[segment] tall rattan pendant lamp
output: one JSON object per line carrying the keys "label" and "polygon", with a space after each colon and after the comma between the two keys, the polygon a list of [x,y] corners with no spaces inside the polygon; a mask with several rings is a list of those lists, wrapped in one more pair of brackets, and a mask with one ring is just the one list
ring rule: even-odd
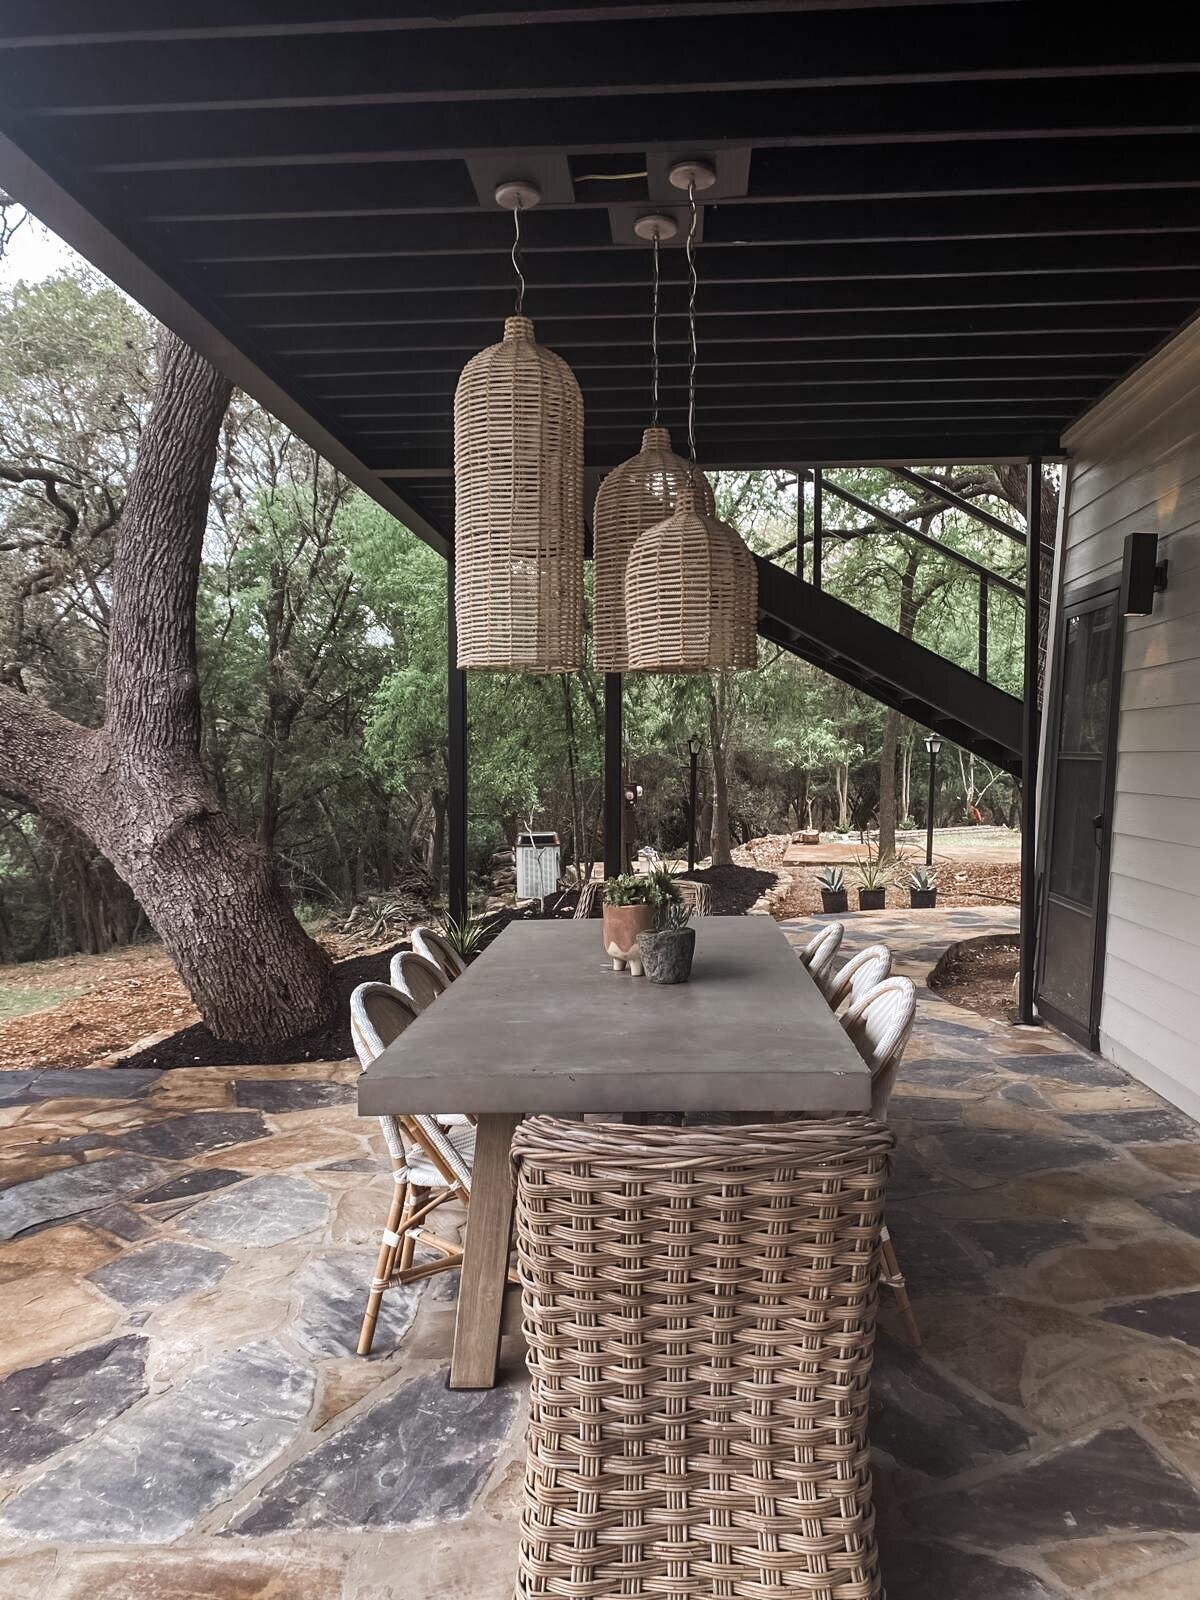
{"label": "tall rattan pendant lamp", "polygon": [[[669,215],[640,216],[633,226],[636,234],[651,241],[653,254],[651,314],[651,424],[644,432],[640,451],[607,474],[597,494],[593,513],[594,577],[593,651],[595,668],[605,672],[625,672],[630,665],[625,600],[625,577],[629,555],[640,533],[675,513],[679,493],[689,482],[689,464],[671,449],[669,430],[659,425],[659,372],[658,321],[660,278],[659,241],[673,238],[678,226]],[[705,514],[715,512],[712,492],[706,476],[698,474],[693,488]]]}
{"label": "tall rattan pendant lamp", "polygon": [[505,320],[503,340],[472,357],[459,378],[454,402],[455,533],[455,601],[459,668],[545,673],[576,671],[583,660],[583,403],[578,384],[564,360],[534,341],[532,321],[523,315],[524,281],[520,263],[520,215],[541,197],[533,184],[513,182],[498,187],[496,201],[514,212],[513,264],[517,278],[516,314]]}
{"label": "tall rattan pendant lamp", "polygon": [[713,180],[712,172],[698,163],[685,163],[671,172],[672,181],[687,188],[691,212],[687,246],[689,285],[688,481],[679,489],[675,513],[638,534],[628,557],[625,576],[625,604],[629,671],[667,673],[752,668],[757,660],[757,567],[737,531],[706,506],[699,486],[703,478],[696,467],[695,406],[697,357],[695,240],[697,186]]}

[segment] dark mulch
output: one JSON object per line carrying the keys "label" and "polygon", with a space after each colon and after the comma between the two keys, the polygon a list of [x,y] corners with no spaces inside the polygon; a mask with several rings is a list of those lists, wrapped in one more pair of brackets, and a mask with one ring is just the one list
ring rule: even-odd
{"label": "dark mulch", "polygon": [[368,981],[388,981],[391,955],[407,945],[397,945],[339,962],[334,967],[338,1003],[329,1022],[321,1028],[271,1046],[216,1039],[203,1024],[195,1024],[116,1062],[118,1067],[151,1067],[161,1070],[179,1067],[272,1064],[283,1064],[302,1061],[339,1061],[355,1055],[349,1027],[349,996],[357,984]]}
{"label": "dark mulch", "polygon": [[776,873],[738,865],[710,867],[685,874],[689,879],[709,885],[713,896],[713,915],[745,915],[759,898],[776,883]]}
{"label": "dark mulch", "polygon": [[929,977],[929,986],[950,1002],[1001,1021],[1012,1021],[1014,1013],[1013,982],[1019,962],[1019,944],[1010,938],[993,935],[962,942],[951,947],[943,956]]}

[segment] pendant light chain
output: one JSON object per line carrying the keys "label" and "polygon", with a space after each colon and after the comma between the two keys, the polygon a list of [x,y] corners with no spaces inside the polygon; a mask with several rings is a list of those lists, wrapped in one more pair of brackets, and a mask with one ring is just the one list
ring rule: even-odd
{"label": "pendant light chain", "polygon": [[660,284],[660,248],[658,232],[655,232],[653,239],[653,279],[652,302],[651,353],[651,426],[657,427],[659,423],[659,361],[658,328]]}
{"label": "pendant light chain", "polygon": [[689,179],[688,190],[690,213],[686,249],[688,273],[688,308],[689,354],[687,426],[689,461],[689,481],[694,482],[696,472],[695,415],[697,362],[698,358],[696,324],[697,278],[695,248],[698,215],[695,194],[695,180]]}
{"label": "pendant light chain", "polygon": [[514,224],[514,240],[511,252],[511,259],[517,281],[517,289],[515,303],[515,314],[519,316],[523,315],[523,304],[526,285],[521,265],[521,243],[520,220],[521,205],[519,197],[513,208]]}

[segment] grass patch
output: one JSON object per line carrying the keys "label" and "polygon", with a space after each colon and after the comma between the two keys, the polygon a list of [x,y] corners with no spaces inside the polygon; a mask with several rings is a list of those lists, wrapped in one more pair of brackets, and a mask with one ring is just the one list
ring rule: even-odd
{"label": "grass patch", "polygon": [[0,1021],[8,1020],[42,1010],[51,1010],[66,1001],[86,992],[86,986],[68,986],[60,988],[32,987],[18,987],[6,985],[0,988]]}

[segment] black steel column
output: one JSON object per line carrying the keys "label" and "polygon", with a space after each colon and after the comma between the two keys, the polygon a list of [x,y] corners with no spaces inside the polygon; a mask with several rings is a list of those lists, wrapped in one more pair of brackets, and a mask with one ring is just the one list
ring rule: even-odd
{"label": "black steel column", "polygon": [[447,560],[448,648],[447,675],[448,729],[448,788],[447,833],[448,861],[447,906],[450,917],[460,922],[466,919],[468,912],[467,876],[467,694],[466,673],[457,667],[457,641],[454,600],[454,560]]}
{"label": "black steel column", "polygon": [[937,753],[927,746],[927,752],[929,768],[928,775],[927,845],[926,850],[926,866],[933,866],[936,793],[936,769]]}
{"label": "black steel column", "polygon": [[797,577],[803,580],[805,576],[805,497],[807,473],[797,468],[796,557],[795,569]]}
{"label": "black steel column", "polygon": [[814,496],[812,533],[812,584],[818,591],[822,585],[822,549],[823,527],[822,484],[823,475],[820,466],[813,469]]}
{"label": "black steel column", "polygon": [[978,675],[987,682],[988,676],[989,591],[987,577],[981,577],[979,583],[978,612]]}
{"label": "black steel column", "polygon": [[1040,456],[1030,458],[1027,475],[1024,694],[1022,733],[1020,956],[1019,960],[1018,1009],[1019,1021],[1028,1025],[1035,1020],[1034,1011],[1037,912],[1036,899],[1036,799],[1039,720],[1038,701],[1038,667],[1040,623],[1041,519],[1042,464]]}
{"label": "black steel column", "polygon": [[688,850],[688,871],[693,873],[696,869],[697,826],[698,816],[698,750],[691,749],[689,741],[689,827]]}
{"label": "black steel column", "polygon": [[604,678],[605,735],[604,742],[604,868],[606,878],[622,874],[623,756],[622,706],[623,686],[622,674],[609,672]]}

